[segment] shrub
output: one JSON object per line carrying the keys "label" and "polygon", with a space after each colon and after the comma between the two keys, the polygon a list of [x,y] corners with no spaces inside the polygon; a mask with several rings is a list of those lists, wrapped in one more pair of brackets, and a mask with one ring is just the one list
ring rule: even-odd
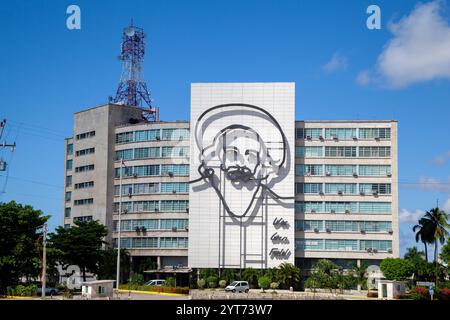
{"label": "shrub", "polygon": [[219,287],[221,288],[225,288],[227,283],[227,281],[223,279],[219,281]]}
{"label": "shrub", "polygon": [[374,291],[371,291],[367,293],[367,297],[372,298],[378,298],[378,292]]}
{"label": "shrub", "polygon": [[394,297],[396,299],[403,300],[408,299],[412,299],[412,295],[407,293],[403,294],[399,294]]}
{"label": "shrub", "polygon": [[176,282],[174,277],[169,277],[165,279],[165,286],[170,287],[174,287],[176,286]]}
{"label": "shrub", "polygon": [[128,290],[133,290],[146,291],[155,292],[174,293],[185,294],[189,294],[189,288],[185,287],[177,287],[157,286],[150,286],[144,285],[140,286],[132,285],[126,284],[128,285],[120,285],[119,289]]}
{"label": "shrub", "polygon": [[439,299],[442,300],[450,300],[450,288],[443,288],[441,289],[440,290],[439,295]]}
{"label": "shrub", "polygon": [[206,280],[207,284],[209,288],[216,288],[217,286],[217,277],[215,276],[209,276]]}
{"label": "shrub", "polygon": [[277,282],[272,282],[271,284],[270,282],[270,287],[272,290],[276,290],[279,286],[279,283]]}
{"label": "shrub", "polygon": [[428,289],[423,287],[415,287],[415,288],[411,290],[411,298],[414,300],[428,300],[430,299],[428,291]]}
{"label": "shrub", "polygon": [[259,287],[264,291],[269,288],[270,284],[271,284],[271,280],[270,278],[266,276],[261,276],[263,277],[259,277],[258,282]]}
{"label": "shrub", "polygon": [[200,279],[197,281],[197,285],[199,289],[204,289],[206,285],[206,280],[204,279]]}
{"label": "shrub", "polygon": [[133,274],[131,278],[130,279],[129,284],[133,285],[137,285],[139,286],[144,284],[144,276],[141,274]]}

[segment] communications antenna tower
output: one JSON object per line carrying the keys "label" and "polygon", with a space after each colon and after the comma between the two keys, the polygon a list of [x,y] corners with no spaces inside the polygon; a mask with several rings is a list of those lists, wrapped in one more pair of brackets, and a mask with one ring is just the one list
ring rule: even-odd
{"label": "communications antenna tower", "polygon": [[145,51],[145,34],[143,29],[139,27],[134,26],[132,21],[129,27],[124,28],[122,35],[121,53],[118,58],[123,61],[122,73],[115,97],[109,97],[109,101],[113,103],[142,108],[144,118],[149,121],[159,121],[158,108],[152,106],[152,100],[146,83],[143,77],[143,67]]}

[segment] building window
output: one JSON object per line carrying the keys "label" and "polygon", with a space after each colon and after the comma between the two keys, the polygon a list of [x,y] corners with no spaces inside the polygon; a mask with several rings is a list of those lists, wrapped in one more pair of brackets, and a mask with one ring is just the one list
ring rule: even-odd
{"label": "building window", "polygon": [[346,146],[326,146],[325,149],[325,157],[355,157],[357,156],[356,147]]}
{"label": "building window", "polygon": [[389,165],[360,165],[359,168],[359,175],[362,176],[386,176],[391,174],[391,166]]}
{"label": "building window", "polygon": [[295,150],[296,150],[296,157],[322,157],[323,155],[323,147],[319,146],[306,146],[308,147],[302,146],[297,146]]}
{"label": "building window", "polygon": [[298,201],[296,202],[295,203],[295,212],[298,213],[318,213],[323,212],[323,203],[321,202],[306,202]]}
{"label": "building window", "polygon": [[323,221],[321,220],[296,220],[295,223],[295,230],[300,231],[315,231],[315,230],[319,231],[323,231]]}
{"label": "building window", "polygon": [[325,193],[328,194],[356,194],[357,190],[357,184],[355,183],[329,183],[325,184]]}
{"label": "building window", "polygon": [[356,202],[325,202],[325,212],[330,213],[354,213],[358,212],[357,207],[358,209],[358,203]]}
{"label": "building window", "polygon": [[72,155],[73,153],[73,144],[67,144],[67,155]]}
{"label": "building window", "polygon": [[176,140],[176,141],[189,139],[189,129],[187,128],[165,128],[167,129],[162,129],[162,140]]}
{"label": "building window", "polygon": [[86,148],[88,149],[77,150],[76,153],[77,158],[78,156],[82,156],[90,154],[94,154],[95,152],[95,148]]}
{"label": "building window", "polygon": [[315,139],[313,140],[319,139],[320,136],[322,136],[322,128],[297,128],[296,131],[296,139]]}
{"label": "building window", "polygon": [[151,141],[160,140],[161,135],[160,134],[160,129],[151,129],[149,130],[144,130],[136,131],[135,134],[135,140],[136,142]]}
{"label": "building window", "polygon": [[119,144],[133,142],[133,132],[123,132],[125,133],[120,133],[116,134],[116,144]]}
{"label": "building window", "polygon": [[385,252],[389,250],[393,251],[392,250],[392,241],[390,240],[360,240],[360,250],[371,250],[375,249],[379,251],[383,251]]}
{"label": "building window", "polygon": [[326,221],[325,222],[325,227],[331,231],[336,232],[359,232],[359,223],[356,221],[344,221],[328,220]]}
{"label": "building window", "polygon": [[75,206],[82,205],[86,205],[93,204],[93,198],[87,198],[89,199],[84,199],[74,200],[74,204]]}
{"label": "building window", "polygon": [[363,183],[359,185],[360,191],[360,192],[365,193],[387,194],[391,194],[391,184],[381,183]]}
{"label": "building window", "polygon": [[69,207],[67,208],[65,208],[65,218],[70,218],[71,216],[71,208]]}
{"label": "building window", "polygon": [[312,250],[323,250],[324,248],[324,240],[322,239],[295,239],[295,250],[307,251]]}
{"label": "building window", "polygon": [[328,176],[351,176],[357,173],[357,166],[355,165],[325,165],[325,174]]}
{"label": "building window", "polygon": [[357,251],[358,249],[358,240],[349,240],[341,239],[337,240],[327,239],[325,241],[325,250],[334,251]]}
{"label": "building window", "polygon": [[83,189],[90,188],[94,187],[94,181],[90,181],[88,182],[84,182],[75,184],[75,189]]}
{"label": "building window", "polygon": [[81,166],[75,168],[75,172],[80,173],[78,172],[83,172],[90,171],[94,170],[94,164],[89,165]]}
{"label": "building window", "polygon": [[66,163],[66,169],[67,171],[72,170],[73,160],[67,160]]}
{"label": "building window", "polygon": [[161,193],[185,193],[189,192],[189,185],[188,183],[176,182],[163,183],[165,182],[161,183]]}
{"label": "building window", "polygon": [[392,148],[383,146],[384,147],[359,147],[359,157],[390,157],[391,155],[391,149]]}
{"label": "building window", "polygon": [[359,205],[359,212],[362,213],[366,213],[373,214],[377,213],[380,214],[388,214],[392,212],[391,203],[389,202],[360,202]]}
{"label": "building window", "polygon": [[74,222],[88,222],[93,220],[93,217],[91,216],[82,216],[78,217],[75,217],[73,218]]}
{"label": "building window", "polygon": [[95,131],[89,131],[91,132],[87,132],[79,134],[76,135],[76,140],[81,140],[94,137],[95,135]]}
{"label": "building window", "polygon": [[71,200],[71,194],[73,194],[69,191],[70,192],[66,192],[65,195],[65,200],[66,202],[70,202]]}
{"label": "building window", "polygon": [[188,219],[161,219],[160,222],[160,229],[166,230],[170,230],[175,228],[178,229],[186,229],[188,226]]}
{"label": "building window", "polygon": [[70,224],[64,224],[64,229],[69,229],[70,228]]}
{"label": "building window", "polygon": [[66,187],[70,187],[72,184],[72,176],[70,175],[68,176],[66,176]]}
{"label": "building window", "polygon": [[180,164],[176,165],[174,164],[170,164],[168,165],[162,165],[161,168],[161,174],[164,175],[168,174],[172,174],[176,176],[187,175],[189,175],[189,165],[185,164]]}
{"label": "building window", "polygon": [[188,209],[189,201],[187,200],[161,200],[160,205],[160,210],[163,212],[184,212]]}
{"label": "building window", "polygon": [[391,137],[391,129],[389,128],[360,128],[359,131],[359,139],[373,139],[377,138],[380,139],[389,140]]}
{"label": "building window", "polygon": [[[145,166],[140,166],[126,167],[122,168],[122,175],[124,177],[129,177],[133,176],[138,177],[152,176],[156,176],[160,175],[160,166],[158,165],[143,165]],[[120,170],[121,168],[115,168],[115,176],[116,178],[120,178]]]}
{"label": "building window", "polygon": [[167,158],[184,157],[189,156],[189,147],[185,146],[181,147],[162,147],[162,150],[161,155],[163,158]]}
{"label": "building window", "polygon": [[309,165],[297,164],[295,168],[295,174],[298,176],[322,176],[323,174],[323,166],[321,165]]}
{"label": "building window", "polygon": [[334,138],[341,140],[350,140],[357,137],[356,132],[356,128],[326,128],[325,131],[325,139],[336,139]]}
{"label": "building window", "polygon": [[187,248],[188,246],[188,238],[186,237],[161,237],[160,240],[160,248]]}
{"label": "building window", "polygon": [[322,192],[322,184],[320,183],[296,183],[296,193],[299,194],[318,194]]}

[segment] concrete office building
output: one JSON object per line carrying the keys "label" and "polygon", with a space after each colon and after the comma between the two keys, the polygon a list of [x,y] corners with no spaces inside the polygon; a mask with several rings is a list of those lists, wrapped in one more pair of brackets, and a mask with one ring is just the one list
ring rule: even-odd
{"label": "concrete office building", "polygon": [[[67,227],[77,220],[98,220],[109,228],[108,242],[117,246],[117,221],[121,198],[121,247],[128,249],[134,261],[150,259],[159,271],[176,266],[181,270],[189,268],[269,268],[288,261],[307,269],[318,259],[328,258],[345,267],[351,262],[370,260],[369,264],[376,264],[385,257],[398,257],[397,121],[295,121],[295,83],[205,83],[191,85],[191,120],[172,122],[144,122],[139,108],[108,104],[76,113],[74,117],[74,136],[66,139],[65,194],[63,224]],[[122,173],[122,198],[119,188]]]}

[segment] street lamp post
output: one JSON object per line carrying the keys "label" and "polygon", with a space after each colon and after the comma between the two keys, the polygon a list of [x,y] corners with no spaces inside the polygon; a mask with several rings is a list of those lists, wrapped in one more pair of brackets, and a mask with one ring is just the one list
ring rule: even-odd
{"label": "street lamp post", "polygon": [[122,200],[122,173],[124,165],[124,161],[122,159],[120,167],[119,182],[119,200],[118,219],[118,223],[117,252],[117,263],[116,284],[116,288],[117,294],[118,294],[120,278],[120,260],[121,238],[121,222]]}

